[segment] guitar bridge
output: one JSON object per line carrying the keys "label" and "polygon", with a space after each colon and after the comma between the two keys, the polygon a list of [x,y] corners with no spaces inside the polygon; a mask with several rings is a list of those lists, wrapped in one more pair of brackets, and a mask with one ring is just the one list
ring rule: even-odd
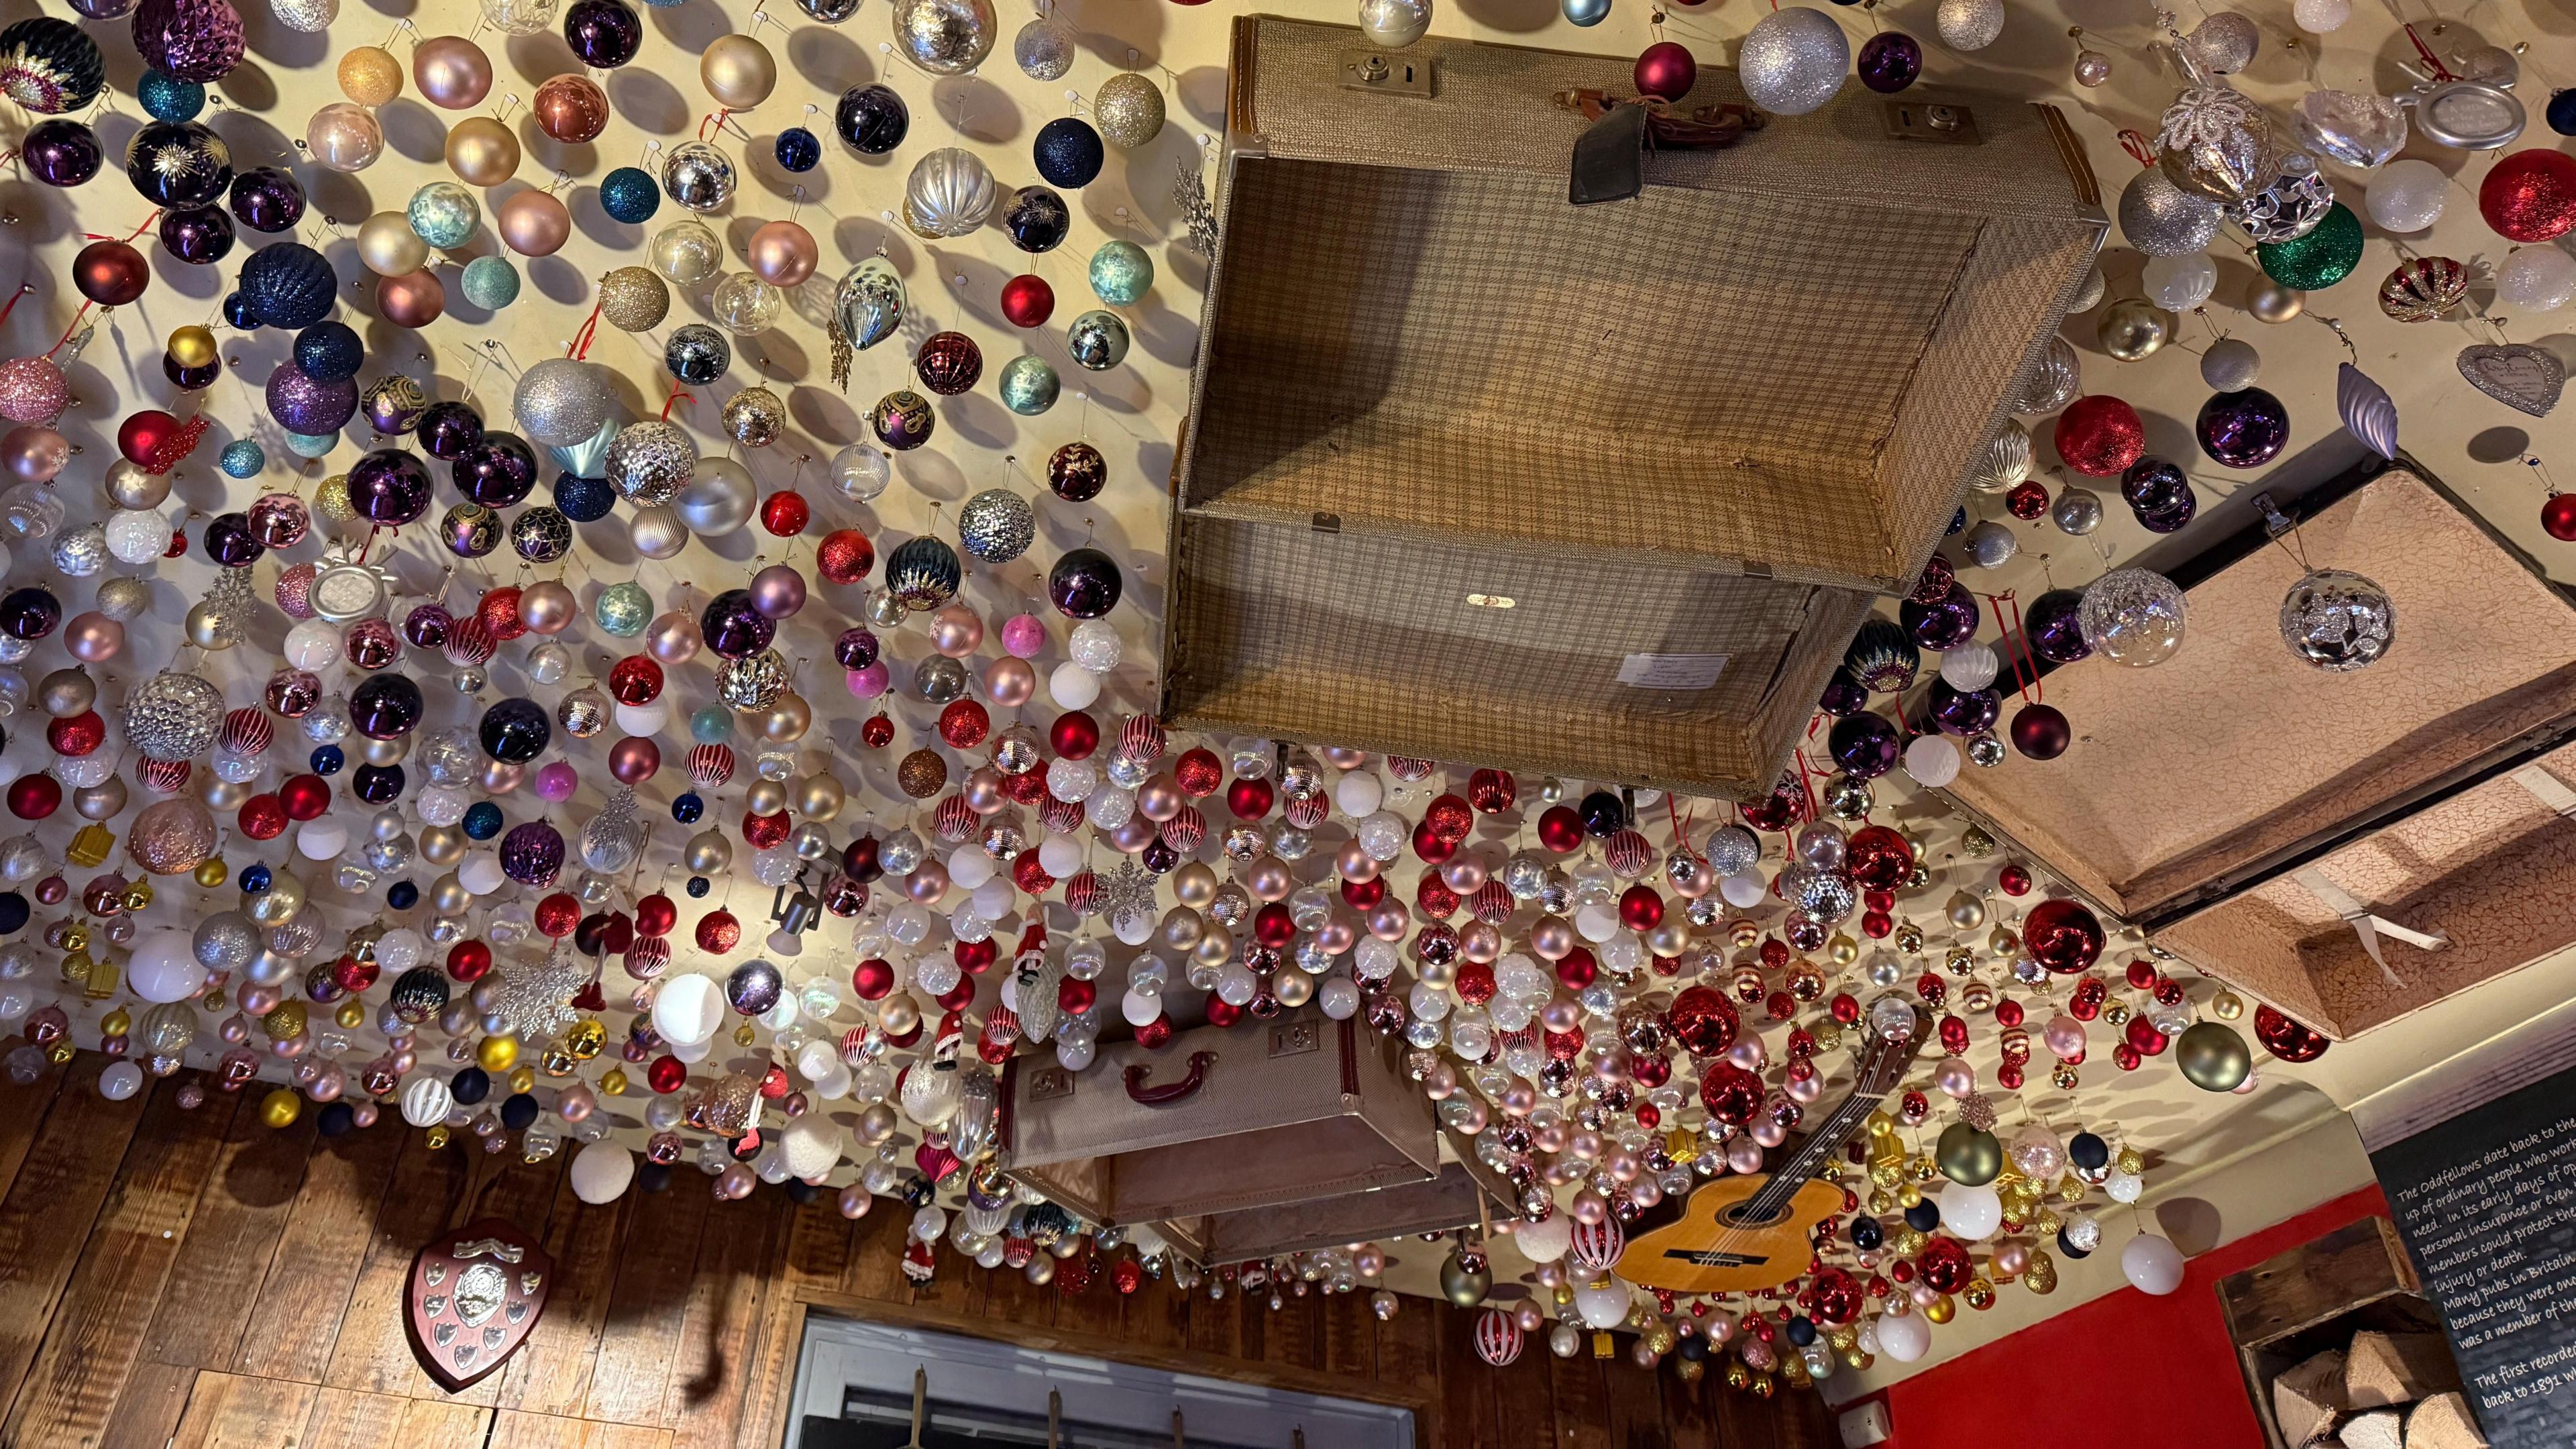
{"label": "guitar bridge", "polygon": [[1664,1256],[1669,1259],[1678,1259],[1700,1267],[1717,1267],[1736,1268],[1757,1266],[1768,1262],[1768,1255],[1755,1255],[1715,1250],[1695,1250],[1667,1249]]}

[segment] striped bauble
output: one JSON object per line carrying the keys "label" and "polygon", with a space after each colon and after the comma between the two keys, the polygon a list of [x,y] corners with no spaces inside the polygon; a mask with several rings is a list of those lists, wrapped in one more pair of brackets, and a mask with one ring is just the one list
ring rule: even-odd
{"label": "striped bauble", "polygon": [[1479,1316],[1474,1335],[1475,1346],[1480,1358],[1493,1367],[1507,1367],[1518,1359],[1524,1348],[1525,1335],[1509,1310],[1499,1307],[1489,1307]]}

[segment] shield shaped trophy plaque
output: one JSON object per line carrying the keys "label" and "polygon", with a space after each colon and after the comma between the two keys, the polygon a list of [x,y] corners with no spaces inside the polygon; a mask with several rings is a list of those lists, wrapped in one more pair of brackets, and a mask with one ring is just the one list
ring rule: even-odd
{"label": "shield shaped trophy plaque", "polygon": [[551,1287],[551,1261],[543,1249],[510,1222],[488,1217],[435,1238],[420,1249],[409,1276],[405,1298],[406,1318],[413,1347],[424,1370],[449,1392],[463,1391],[500,1367],[523,1344],[542,1312]]}

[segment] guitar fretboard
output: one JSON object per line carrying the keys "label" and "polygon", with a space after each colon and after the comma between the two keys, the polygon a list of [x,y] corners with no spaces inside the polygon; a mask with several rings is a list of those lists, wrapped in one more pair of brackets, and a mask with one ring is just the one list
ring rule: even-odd
{"label": "guitar fretboard", "polygon": [[1856,1092],[1825,1118],[1795,1153],[1748,1202],[1744,1215],[1756,1222],[1767,1222],[1784,1212],[1798,1190],[1851,1135],[1877,1105],[1878,1097]]}

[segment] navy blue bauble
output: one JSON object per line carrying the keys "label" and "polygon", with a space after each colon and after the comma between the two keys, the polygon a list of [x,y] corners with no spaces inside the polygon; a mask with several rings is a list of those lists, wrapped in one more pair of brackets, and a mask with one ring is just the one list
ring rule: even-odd
{"label": "navy blue bauble", "polygon": [[345,766],[345,755],[339,746],[325,744],[314,749],[309,756],[309,766],[313,774],[325,777],[336,775]]}
{"label": "navy blue bauble", "polygon": [[0,892],[0,935],[12,934],[24,927],[30,918],[31,908],[25,897],[14,892]]}
{"label": "navy blue bauble", "polygon": [[325,1105],[317,1115],[317,1128],[320,1136],[327,1138],[337,1138],[346,1135],[355,1129],[355,1114],[352,1105],[344,1101],[334,1101]]}
{"label": "navy blue bauble", "polygon": [[661,199],[661,190],[657,181],[647,172],[632,166],[618,168],[605,175],[599,186],[599,197],[602,208],[613,220],[630,224],[639,224],[650,219],[658,209]]}
{"label": "navy blue bauble", "polygon": [[248,331],[260,328],[263,324],[259,318],[251,309],[248,298],[239,290],[225,296],[222,305],[222,312],[228,325],[240,330]]}
{"label": "navy blue bauble", "polygon": [[194,120],[206,104],[206,88],[199,83],[179,79],[148,68],[137,83],[137,98],[143,109],[157,121],[176,125]]}
{"label": "navy blue bauble", "polygon": [[576,523],[595,521],[609,514],[615,498],[614,490],[604,479],[582,478],[567,472],[559,475],[553,486],[554,505],[566,518]]}
{"label": "navy blue bauble", "polygon": [[672,1169],[670,1165],[647,1160],[636,1165],[635,1186],[638,1191],[645,1194],[658,1194],[669,1189],[672,1178]]}
{"label": "navy blue bauble", "polygon": [[509,1131],[523,1131],[534,1123],[540,1111],[539,1105],[532,1095],[525,1093],[514,1093],[503,1102],[500,1115],[503,1126]]}
{"label": "navy blue bauble", "polygon": [[239,288],[250,313],[268,325],[292,329],[304,329],[328,316],[335,301],[336,276],[329,262],[316,250],[295,241],[273,243],[250,253],[241,266]]}
{"label": "navy blue bauble", "polygon": [[676,822],[683,824],[694,824],[702,818],[704,811],[703,799],[693,792],[683,792],[672,801],[671,812]]}
{"label": "navy blue bauble", "polygon": [[488,801],[480,801],[469,807],[461,818],[461,828],[468,838],[478,841],[491,839],[499,833],[503,820],[502,814],[497,806]]}
{"label": "navy blue bauble", "polygon": [[297,369],[316,382],[333,383],[354,377],[364,360],[364,345],[357,331],[334,319],[318,322],[298,333],[294,343]]}
{"label": "navy blue bauble", "polygon": [[691,876],[687,882],[685,888],[688,895],[693,898],[704,898],[711,888],[711,884],[705,876]]}
{"label": "navy blue bauble", "polygon": [[2576,89],[2567,89],[2554,92],[2546,107],[2545,114],[2547,122],[2553,131],[2561,135],[2576,135]]}
{"label": "navy blue bauble", "polygon": [[263,864],[254,864],[243,871],[240,877],[240,886],[244,894],[260,894],[269,890],[272,880],[270,868]]}
{"label": "navy blue bauble", "polygon": [[459,1071],[450,1081],[451,1096],[457,1104],[469,1106],[479,1104],[487,1098],[491,1089],[491,1078],[480,1067],[468,1066]]}
{"label": "navy blue bauble", "polygon": [[416,884],[408,880],[394,882],[387,890],[386,899],[389,908],[396,911],[410,910],[419,901],[420,891]]}
{"label": "navy blue bauble", "polygon": [[790,173],[802,173],[812,169],[820,162],[821,144],[813,132],[800,126],[784,131],[777,137],[774,147],[774,155],[781,168]]}
{"label": "navy blue bauble", "polygon": [[862,154],[881,154],[893,150],[906,136],[909,124],[908,109],[898,92],[883,84],[869,84],[850,88],[836,105],[834,121],[836,133],[846,144]]}
{"label": "navy blue bauble", "polygon": [[1062,117],[1049,121],[1038,131],[1033,147],[1036,170],[1052,186],[1080,189],[1098,176],[1105,161],[1105,148],[1102,138],[1090,124],[1078,117]]}
{"label": "navy blue bauble", "polygon": [[1937,1203],[1927,1198],[1907,1208],[1903,1214],[1908,1226],[1919,1232],[1929,1233],[1939,1225],[1940,1215]]}

